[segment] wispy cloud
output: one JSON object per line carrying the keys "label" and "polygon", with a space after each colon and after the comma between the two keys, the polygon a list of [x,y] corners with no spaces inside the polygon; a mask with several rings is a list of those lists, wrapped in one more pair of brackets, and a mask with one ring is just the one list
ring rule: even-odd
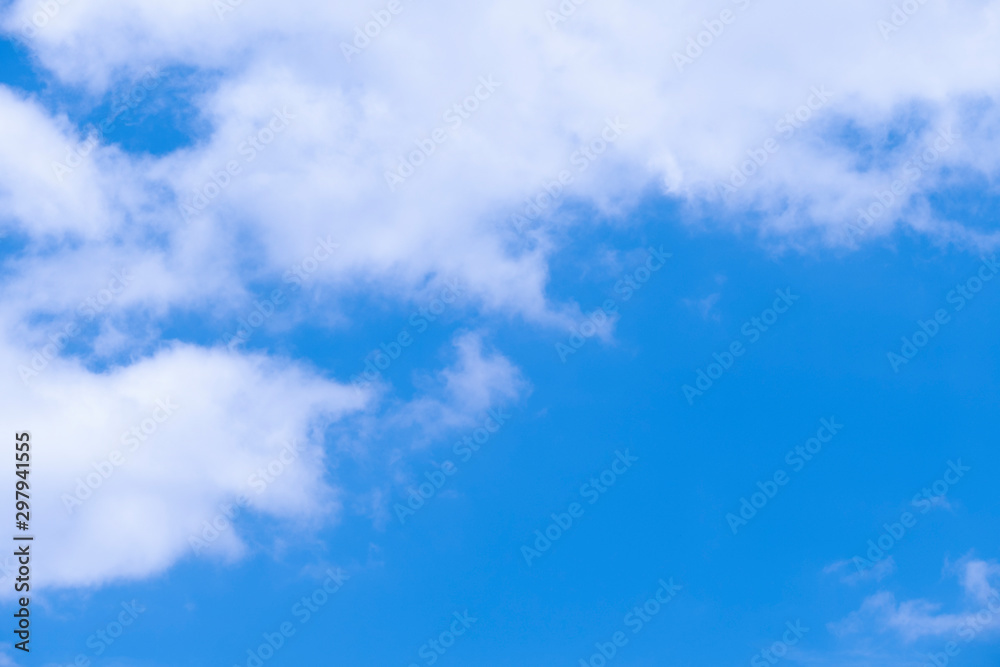
{"label": "wispy cloud", "polygon": [[950,612],[944,611],[944,603],[920,599],[898,601],[893,593],[883,590],[866,598],[860,608],[842,620],[828,625],[833,633],[844,638],[872,633],[891,633],[907,644],[927,639],[963,639],[970,641],[992,637],[1000,627],[1000,595],[992,584],[1000,580],[1000,565],[968,556],[951,568],[967,598],[963,609]]}

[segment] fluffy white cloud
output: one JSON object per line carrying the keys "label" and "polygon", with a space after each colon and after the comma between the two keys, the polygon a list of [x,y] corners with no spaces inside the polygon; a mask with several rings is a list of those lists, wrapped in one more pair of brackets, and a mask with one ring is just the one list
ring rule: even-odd
{"label": "fluffy white cloud", "polygon": [[[54,547],[38,550],[37,584],[43,588],[98,585],[118,579],[134,579],[161,572],[185,556],[239,557],[245,551],[240,529],[230,522],[234,517],[273,516],[304,530],[337,522],[347,493],[368,493],[356,480],[339,480],[333,473],[341,456],[368,459],[393,434],[417,432],[413,446],[425,446],[427,437],[471,424],[488,407],[519,398],[526,387],[518,369],[496,352],[487,353],[479,335],[468,333],[455,339],[456,362],[422,384],[417,398],[376,411],[375,389],[335,383],[293,362],[177,344],[130,365],[96,374],[76,360],[56,357],[22,381],[4,383],[0,399],[11,428],[32,430],[33,530],[40,543]],[[21,346],[0,345],[3,367],[30,366],[31,353]],[[388,462],[373,484],[380,487],[395,474]],[[391,458],[398,463],[407,454],[397,450]],[[5,577],[14,563],[3,563]]]}
{"label": "fluffy white cloud", "polygon": [[[553,26],[548,12],[560,10],[531,2],[419,5],[401,2],[403,9],[348,63],[342,51],[382,4],[332,6],[301,0],[279,12],[246,3],[220,17],[208,2],[185,2],[158,8],[135,0],[109,0],[91,3],[68,2],[29,39],[44,62],[69,80],[95,83],[150,63],[222,69],[229,77],[202,100],[203,110],[220,125],[199,163],[232,148],[230,130],[270,104],[296,104],[304,110],[298,142],[274,149],[289,159],[268,160],[270,179],[283,177],[316,195],[321,182],[330,191],[313,206],[348,217],[360,215],[403,228],[393,214],[413,210],[423,224],[475,226],[501,206],[516,204],[565,166],[574,150],[597,135],[606,117],[621,116],[630,127],[616,147],[616,169],[600,169],[600,178],[578,178],[576,193],[596,201],[633,192],[655,179],[677,194],[708,195],[766,139],[775,135],[781,150],[734,200],[738,206],[758,205],[774,215],[792,203],[805,220],[777,214],[770,224],[785,231],[814,224],[841,226],[859,201],[892,181],[893,171],[941,125],[972,123],[971,106],[979,119],[983,102],[992,106],[999,76],[998,2],[985,0],[912,1],[913,15],[893,15],[896,3],[852,1],[823,6],[749,0],[712,3],[585,3]],[[470,95],[483,75],[494,75],[503,85],[417,175],[404,195],[388,198],[382,172],[439,124],[446,108]],[[812,98],[819,111],[790,137],[775,131],[776,123]],[[995,171],[996,164],[968,138],[947,160]],[[869,147],[878,151],[889,129],[903,132],[907,140],[880,164],[865,164]],[[265,222],[302,193],[259,191]],[[29,23],[38,3],[22,0],[10,11],[6,25],[15,30]],[[851,147],[833,139],[848,128],[861,133],[862,145]],[[912,114],[932,124],[926,131],[908,121]],[[812,95],[819,89],[831,91],[830,100]]]}
{"label": "fluffy white cloud", "polygon": [[[252,511],[282,517],[337,517],[339,493],[325,480],[323,443],[327,428],[365,406],[371,396],[355,388],[337,384],[291,363],[178,345],[132,365],[97,375],[74,361],[58,359],[26,383],[4,383],[3,397],[7,422],[17,429],[31,429],[33,458],[31,478],[35,533],[39,542],[52,548],[39,549],[36,573],[41,586],[92,585],[119,578],[137,578],[161,571],[191,550],[190,537],[202,535],[202,523],[220,513],[220,506],[246,494]],[[238,554],[241,542],[235,530],[227,530],[208,549]],[[23,361],[24,350],[3,348],[5,366]],[[261,477],[252,477],[270,466],[274,480],[260,493]],[[289,442],[297,447],[283,454]]]}
{"label": "fluffy white cloud", "polygon": [[[156,159],[91,161],[95,181],[70,189],[52,182],[14,197],[11,208],[37,234],[54,226],[28,204],[90,197],[94,205],[49,217],[66,228],[89,230],[123,217],[168,233],[175,263],[207,272],[220,243],[281,272],[319,236],[331,235],[346,252],[321,270],[327,280],[346,289],[360,281],[376,281],[406,299],[431,276],[461,277],[488,308],[519,312],[540,321],[565,324],[567,311],[546,301],[547,256],[556,249],[545,231],[562,226],[555,205],[573,196],[619,214],[653,182],[672,195],[742,218],[748,210],[763,213],[758,224],[764,233],[798,243],[819,234],[829,242],[850,243],[846,230],[862,207],[876,211],[860,238],[882,235],[900,223],[963,244],[992,244],[993,230],[969,229],[931,214],[922,195],[948,184],[943,169],[996,176],[996,91],[1000,78],[1000,2],[983,0],[923,2],[890,33],[894,2],[850,2],[818,6],[779,2],[585,3],[553,26],[547,7],[525,1],[425,6],[409,3],[348,63],[342,49],[382,6],[337,6],[300,0],[276,12],[247,2],[221,16],[210,3],[184,2],[158,7],[132,0],[79,3],[67,1],[27,39],[43,62],[66,80],[102,86],[151,66],[181,65],[223,74],[193,101],[212,131],[193,147]],[[540,195],[545,222],[516,233],[507,218]],[[16,33],[40,10],[34,0],[22,0],[9,10],[5,24]],[[919,158],[946,127],[956,132],[947,149],[925,163]],[[757,172],[723,197],[720,190],[742,166]],[[266,133],[277,109],[295,117],[271,140]],[[176,205],[206,204],[195,224],[184,224]],[[599,155],[607,122],[618,118],[622,133]],[[388,186],[386,172],[400,173],[400,159],[421,163],[408,175]],[[53,136],[52,123],[38,117],[24,135]],[[878,192],[896,201],[880,216]],[[263,132],[269,142],[258,149],[246,140]],[[554,185],[564,169],[574,178],[566,187]],[[227,163],[237,164],[240,174],[225,176]],[[475,111],[448,111],[464,101]],[[545,187],[563,192],[546,201]]]}
{"label": "fluffy white cloud", "polygon": [[[91,583],[160,571],[184,553],[188,533],[294,436],[310,445],[259,511],[298,516],[331,515],[338,495],[305,460],[321,458],[322,426],[364,406],[363,397],[287,362],[178,345],[156,353],[159,327],[173,311],[233,319],[250,303],[250,281],[281,277],[326,243],[338,246],[311,274],[316,307],[294,315],[340,326],[339,299],[374,290],[402,301],[421,299],[455,278],[467,288],[462,307],[515,315],[534,323],[565,327],[580,311],[547,297],[548,261],[564,232],[582,223],[559,205],[580,200],[612,216],[623,215],[651,186],[738,225],[754,219],[763,234],[784,243],[850,243],[859,206],[875,211],[858,240],[876,238],[901,224],[938,238],[981,247],[996,242],[996,232],[940,218],[926,203],[928,191],[997,177],[1000,0],[911,0],[913,15],[893,16],[893,2],[853,0],[818,5],[792,2],[557,2],[409,3],[388,19],[380,1],[362,6],[295,0],[280,8],[245,2],[230,12],[203,0],[153,4],[139,0],[18,0],[6,9],[3,21],[65,85],[83,85],[95,99],[113,86],[138,80],[149,65],[174,78],[189,67],[209,82],[190,99],[208,130],[190,146],[159,156],[134,156],[99,141],[68,174],[54,168],[87,137],[37,101],[0,87],[0,112],[10,139],[0,149],[0,227],[27,240],[6,266],[1,313],[5,346],[0,353],[11,378],[51,332],[50,322],[73,317],[122,270],[133,276],[102,312],[98,337],[85,337],[93,364],[56,360],[24,391],[10,391],[11,414],[32,423],[38,443],[62,443],[41,461],[54,500],[161,397],[172,393],[184,407],[157,435],[163,442],[114,475],[73,521],[55,517],[45,531],[79,548],[80,564],[46,563],[54,584]],[[494,400],[514,397],[526,388],[513,365],[471,336],[457,339],[459,365],[439,376],[444,392],[392,412],[399,424],[458,426]],[[378,31],[346,58],[344,45],[375,19]],[[97,364],[139,354],[127,367],[97,372]],[[929,618],[932,610],[916,604],[905,608],[907,618]],[[871,606],[901,616],[900,608],[882,597]],[[236,554],[239,539],[233,534],[218,543]],[[732,170],[754,171],[743,185]],[[879,197],[895,200],[878,215]]]}
{"label": "fluffy white cloud", "polygon": [[[79,239],[102,236],[115,227],[125,212],[114,200],[129,199],[132,185],[129,179],[118,180],[123,163],[115,158],[115,152],[84,142],[64,118],[51,118],[39,104],[0,86],[0,113],[8,139],[0,145],[0,227],[25,232],[39,239],[62,238],[68,235]],[[74,149],[92,154],[69,173],[59,171],[54,164],[63,162]]]}

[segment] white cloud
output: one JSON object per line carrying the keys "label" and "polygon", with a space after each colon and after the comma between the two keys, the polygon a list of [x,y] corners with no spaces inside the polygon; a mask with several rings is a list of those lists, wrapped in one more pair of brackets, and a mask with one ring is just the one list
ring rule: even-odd
{"label": "white cloud", "polygon": [[[4,382],[3,401],[12,427],[31,429],[33,458],[31,481],[34,500],[34,531],[40,544],[51,545],[38,551],[36,577],[40,586],[96,585],[119,578],[130,579],[161,572],[190,551],[189,537],[200,533],[202,522],[218,513],[220,505],[246,493],[253,511],[280,517],[319,517],[330,522],[338,517],[338,491],[324,479],[324,443],[325,428],[367,405],[368,396],[355,388],[337,384],[291,363],[177,345],[128,367],[95,375],[73,361],[58,359],[26,385]],[[287,442],[299,442],[301,451],[264,493],[256,493],[249,479],[276,459]],[[232,553],[239,552],[239,536],[231,532],[217,546]],[[5,366],[26,352],[4,346]]]}
{"label": "white cloud", "polygon": [[[884,40],[876,24],[892,15],[893,3],[852,1],[829,6],[803,5],[791,2],[675,3],[669,6],[651,2],[589,3],[554,31],[547,23],[543,6],[528,2],[409,6],[351,63],[345,62],[339,43],[351,40],[354,27],[370,20],[367,9],[299,0],[277,18],[265,8],[244,4],[222,22],[205,2],[183,2],[160,8],[134,0],[107,0],[99,3],[69,3],[30,41],[45,63],[72,81],[107,81],[117,72],[152,62],[178,63],[230,72],[224,98],[205,97],[206,108],[257,102],[276,92],[274,74],[318,103],[331,113],[309,122],[318,129],[315,157],[332,151],[356,166],[387,160],[439,121],[439,115],[483,75],[493,73],[504,83],[493,110],[477,113],[466,138],[452,143],[486,150],[467,155],[461,147],[440,158],[436,171],[455,176],[459,169],[476,166],[462,181],[486,182],[486,193],[503,199],[535,186],[608,116],[622,115],[629,124],[623,158],[636,166],[626,177],[664,178],[675,192],[697,191],[726,175],[748,150],[774,133],[774,122],[802,105],[816,86],[834,91],[828,111],[879,135],[878,128],[916,104],[942,123],[958,119],[964,99],[987,98],[1000,76],[997,40],[998,2],[975,0],[928,1],[904,27]],[[804,130],[783,148],[799,157],[776,162],[762,190],[790,189],[789,195],[845,194],[842,186],[880,184],[852,167],[857,157],[816,141]],[[725,7],[736,17],[693,64],[679,72],[674,57]],[[22,26],[36,3],[23,0],[10,12],[9,26]],[[633,185],[621,177],[603,181],[596,198]],[[351,130],[351,143],[336,133],[337,126]],[[524,175],[503,170],[515,164]]]}
{"label": "white cloud", "polygon": [[[341,457],[371,459],[382,443],[403,440],[417,446],[474,423],[485,409],[519,399],[528,388],[519,370],[498,352],[486,350],[478,333],[466,333],[455,337],[455,363],[422,382],[417,396],[408,402],[387,401],[380,411],[373,390],[338,384],[292,362],[176,344],[130,365],[98,373],[88,371],[79,360],[56,357],[25,381],[7,382],[0,397],[14,427],[32,430],[33,454],[34,531],[40,543],[58,544],[60,548],[39,550],[37,582],[41,587],[89,586],[158,574],[186,556],[214,554],[230,559],[245,553],[240,529],[219,518],[233,512],[226,507],[245,495],[250,506],[238,514],[269,515],[303,529],[336,523],[348,498],[403,478],[392,470],[402,459],[384,461],[374,480],[339,480],[334,472]],[[31,352],[8,344],[0,347],[4,368],[29,363]],[[205,528],[218,519],[217,531]]]}
{"label": "white cloud", "polygon": [[851,560],[841,560],[824,568],[824,574],[839,574],[841,581],[853,585],[858,583],[872,580],[879,582],[895,573],[897,567],[894,557],[891,555],[876,562],[872,567],[859,571],[855,563]]}
{"label": "white cloud", "polygon": [[944,639],[960,638],[969,641],[995,634],[1000,627],[1000,596],[989,580],[1000,580],[1000,565],[968,556],[952,568],[968,598],[963,610],[949,613],[942,612],[943,604],[921,599],[898,601],[893,593],[883,590],[866,598],[860,608],[841,621],[830,624],[831,631],[840,636],[891,632],[907,643],[929,638]]}
{"label": "white cloud", "polygon": [[115,179],[123,165],[112,150],[97,148],[70,174],[60,174],[53,165],[66,160],[66,155],[83,143],[86,138],[77,136],[65,118],[51,118],[37,102],[16,94],[0,85],[0,115],[8,138],[0,146],[0,210],[5,211],[0,218],[0,227],[28,232],[37,238],[72,236],[86,238],[101,237],[120,223],[123,212],[105,195],[114,189],[115,198],[126,199],[130,196],[131,183]]}
{"label": "white cloud", "polygon": [[430,390],[439,385],[440,390],[418,398],[402,406],[390,421],[393,427],[404,428],[419,425],[424,437],[432,437],[443,431],[469,427],[478,421],[482,413],[490,408],[515,402],[528,391],[529,386],[518,368],[497,351],[485,352],[481,332],[468,332],[456,335],[452,343],[458,356],[454,364],[438,373],[436,378],[425,377],[420,382]]}
{"label": "white cloud", "polygon": [[718,321],[720,316],[712,310],[715,306],[721,297],[721,292],[714,292],[703,298],[687,299],[683,299],[684,305],[697,311],[703,319],[708,320],[710,319]]}
{"label": "white cloud", "polygon": [[[928,214],[922,194],[941,183],[943,167],[997,175],[995,91],[1000,80],[1000,1],[970,0],[930,2],[886,40],[876,23],[892,14],[892,3],[854,0],[834,5],[803,5],[789,1],[767,3],[588,3],[554,30],[537,2],[410,5],[349,64],[339,46],[377,10],[299,0],[277,16],[247,2],[221,20],[209,4],[195,1],[153,6],[136,0],[66,3],[29,42],[43,62],[68,80],[103,85],[148,66],[184,65],[224,74],[193,101],[213,131],[193,147],[158,159],[134,160],[130,172],[117,161],[94,161],[95,180],[74,194],[111,207],[107,215],[70,212],[44,217],[29,204],[69,196],[53,183],[13,198],[13,209],[36,234],[57,225],[96,232],[97,221],[128,217],[170,234],[172,262],[207,274],[216,247],[225,244],[280,272],[317,236],[331,234],[345,249],[341,261],[323,267],[323,277],[343,289],[372,280],[407,298],[432,275],[462,278],[485,306],[565,325],[569,319],[545,297],[551,238],[517,235],[504,220],[566,169],[575,177],[561,198],[574,196],[619,213],[652,182],[694,203],[722,206],[732,215],[761,211],[760,229],[777,241],[798,243],[818,235],[831,242],[848,243],[843,230],[905,171],[905,163],[947,126],[960,130],[961,138],[897,198],[900,205],[865,232],[868,239],[886,233],[898,222],[956,242],[990,244],[991,234]],[[231,160],[240,161],[242,173],[212,201],[198,225],[181,225],[172,196],[185,203]],[[387,188],[384,175],[440,126],[448,137],[395,193]],[[679,72],[674,57],[725,7],[736,17],[694,63]],[[239,145],[286,106],[297,118],[250,163],[243,163]],[[772,136],[781,149],[737,192],[722,201],[717,188]],[[473,93],[485,75],[502,83],[456,130],[443,121],[444,112]],[[620,117],[627,127],[605,154],[574,164],[574,151],[599,138],[607,118]],[[790,138],[775,128],[779,120],[801,108],[821,87],[832,94]],[[8,26],[17,30],[38,8],[32,0],[21,0],[8,12]],[[898,147],[888,149],[888,131],[901,135]],[[249,232],[252,248],[235,244]]]}
{"label": "white cloud", "polygon": [[[781,243],[847,242],[843,231],[943,128],[956,127],[962,135],[897,196],[901,207],[873,223],[864,238],[874,238],[899,224],[957,243],[988,245],[996,235],[932,215],[925,193],[960,176],[995,182],[1000,152],[996,98],[1000,76],[1000,0],[933,0],[885,40],[876,23],[892,14],[892,2],[799,3],[790,1],[728,3],[589,2],[554,29],[536,1],[412,3],[348,64],[340,45],[380,7],[293,0],[280,10],[249,2],[222,17],[204,0],[152,3],[141,0],[66,0],[26,41],[41,63],[67,84],[83,84],[95,98],[116,82],[138,77],[147,66],[193,68],[212,82],[191,100],[210,130],[191,146],[162,156],[135,156],[101,144],[61,181],[51,166],[82,140],[81,131],[28,98],[0,86],[0,112],[9,139],[0,149],[0,229],[26,235],[28,245],[7,265],[1,313],[5,343],[0,355],[11,376],[51,332],[50,323],[78,316],[81,303],[103,290],[113,271],[129,270],[134,278],[99,318],[101,337],[90,341],[89,367],[64,359],[53,361],[25,392],[8,384],[10,412],[33,424],[39,443],[60,443],[38,462],[55,498],[165,392],[181,397],[187,407],[158,434],[163,442],[112,479],[69,523],[55,505],[41,534],[58,535],[81,554],[79,563],[45,563],[53,584],[93,583],[161,571],[184,553],[188,532],[294,436],[320,457],[321,424],[364,407],[363,396],[291,364],[179,345],[158,351],[159,328],[173,311],[229,318],[250,302],[249,280],[281,276],[324,238],[340,247],[315,273],[315,308],[302,316],[341,324],[337,299],[372,291],[410,302],[458,278],[469,292],[465,306],[566,328],[580,311],[548,298],[549,260],[564,232],[581,223],[556,204],[579,199],[614,217],[624,215],[650,185],[699,207],[723,210],[724,225],[758,211],[760,232]],[[459,364],[438,377],[445,389],[394,412],[401,424],[459,426],[476,410],[526,390],[516,368],[472,335],[457,340]],[[332,516],[338,492],[300,459],[258,509],[281,516]],[[694,63],[679,72],[674,57],[726,6],[737,16]],[[773,136],[780,149],[725,203],[717,187]],[[935,629],[951,622],[923,604],[897,605],[883,596],[867,610]],[[436,134],[445,138],[393,192],[385,175]],[[519,234],[507,221],[530,197],[542,202],[551,190],[541,224]],[[790,137],[775,125],[826,86],[831,94]],[[40,9],[36,0],[20,0],[7,9],[5,24],[17,34]],[[185,220],[179,208],[197,193],[211,200],[197,218]],[[135,354],[130,366],[97,373],[95,366]],[[277,111],[289,117],[286,127],[267,130]],[[467,99],[469,111],[447,115]],[[233,162],[240,172],[219,177]]]}
{"label": "white cloud", "polygon": [[967,595],[974,601],[978,603],[985,603],[991,598],[996,596],[997,592],[991,584],[991,580],[996,581],[1000,580],[1000,564],[966,557],[957,563],[955,568],[958,572],[961,583]]}

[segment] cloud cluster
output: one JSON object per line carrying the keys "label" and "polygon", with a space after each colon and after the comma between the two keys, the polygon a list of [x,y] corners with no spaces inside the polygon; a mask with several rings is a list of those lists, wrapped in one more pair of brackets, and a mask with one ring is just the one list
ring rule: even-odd
{"label": "cloud cluster", "polygon": [[[1,398],[10,421],[30,429],[34,455],[31,478],[35,534],[40,541],[60,546],[40,551],[37,584],[43,587],[87,586],[157,574],[184,557],[212,553],[232,559],[245,552],[240,528],[206,529],[220,514],[231,520],[234,506],[246,497],[244,513],[281,519],[302,529],[336,523],[343,509],[345,485],[358,488],[333,474],[341,457],[360,455],[353,449],[377,446],[380,437],[418,427],[419,438],[471,424],[479,412],[499,402],[514,400],[526,389],[519,371],[498,353],[486,353],[478,335],[462,334],[454,342],[457,358],[411,401],[391,405],[379,415],[379,429],[364,428],[376,404],[376,390],[336,383],[293,361],[176,344],[134,363],[95,374],[76,359],[55,358],[25,383],[5,383]],[[25,361],[28,351],[6,343],[0,349],[5,369]]]}
{"label": "cloud cluster", "polygon": [[[99,86],[147,64],[179,64],[226,74],[198,103],[215,126],[213,135],[185,165],[194,171],[222,157],[273,103],[302,108],[300,142],[289,143],[263,169],[259,179],[299,185],[282,197],[265,190],[246,209],[264,199],[273,204],[259,214],[265,221],[307,189],[313,206],[344,216],[361,215],[401,228],[400,210],[417,211],[409,227],[447,229],[452,216],[466,216],[463,227],[474,227],[503,206],[514,205],[563,167],[575,150],[596,139],[606,117],[621,116],[630,127],[598,178],[581,179],[573,193],[600,203],[631,194],[653,181],[677,195],[712,197],[767,139],[774,137],[778,151],[731,203],[739,207],[756,206],[770,214],[767,226],[787,232],[808,226],[838,227],[854,217],[856,205],[893,181],[896,171],[941,128],[955,124],[973,134],[946,162],[995,174],[995,158],[972,148],[983,137],[995,142],[999,3],[983,0],[902,3],[852,1],[820,6],[738,0],[707,5],[690,1],[665,6],[652,2],[586,3],[555,24],[547,13],[561,10],[531,2],[409,5],[386,23],[381,5],[332,7],[310,0],[296,0],[279,13],[244,3],[221,17],[208,3],[184,2],[156,9],[135,0],[110,0],[98,3],[67,3],[28,40],[44,63],[67,80]],[[441,124],[444,113],[472,95],[481,76],[494,76],[502,84],[421,167],[398,197],[387,197],[384,175]],[[6,24],[15,33],[31,23],[38,4],[22,0],[10,10]],[[368,27],[363,53],[345,57],[344,52]],[[187,195],[191,173],[178,175],[171,185]],[[914,195],[933,184],[933,173]]]}
{"label": "cloud cluster", "polygon": [[[331,234],[346,249],[341,261],[322,267],[324,279],[347,290],[360,280],[376,282],[406,299],[432,275],[465,279],[484,306],[557,323],[561,307],[546,300],[547,256],[558,248],[546,232],[565,223],[556,204],[533,234],[516,233],[508,218],[567,171],[575,177],[553,197],[557,204],[577,198],[608,212],[621,213],[652,186],[725,218],[754,221],[763,233],[795,243],[818,235],[832,243],[856,243],[859,209],[877,211],[860,236],[874,239],[899,225],[965,244],[991,244],[994,230],[970,228],[933,213],[925,196],[963,174],[988,181],[996,176],[997,85],[1000,81],[1000,2],[982,0],[912,3],[918,10],[900,20],[893,3],[852,1],[808,8],[792,2],[654,3],[586,3],[554,25],[544,7],[530,2],[408,5],[383,26],[381,5],[363,9],[298,0],[277,13],[245,2],[220,16],[210,3],[184,2],[156,8],[134,0],[66,3],[26,40],[41,60],[67,82],[85,84],[99,91],[150,66],[190,68],[215,75],[192,102],[209,130],[190,147],[153,160],[123,154],[102,145],[71,184],[53,183],[44,165],[82,137],[32,103],[4,93],[5,114],[22,117],[24,136],[43,138],[30,149],[35,168],[16,170],[29,187],[7,187],[15,219],[34,237],[57,230],[106,239],[126,220],[167,234],[172,261],[206,270],[211,248],[226,243],[242,258],[279,272],[297,259],[315,236]],[[16,35],[32,24],[39,5],[23,0],[8,10],[5,25]],[[609,119],[619,119],[625,131],[610,146],[601,133]],[[363,51],[346,59],[343,47],[372,26]],[[405,164],[413,174],[392,190],[385,179]],[[946,150],[934,150],[934,142],[950,128],[956,138]],[[267,130],[276,112],[290,117],[280,134]],[[180,211],[198,200],[204,202],[193,225]],[[489,97],[482,96],[483,78],[497,82]],[[10,181],[16,158],[2,174]]]}
{"label": "cloud cluster", "polygon": [[[12,379],[71,320],[87,330],[37,364],[30,391],[10,391],[11,414],[33,424],[38,443],[53,443],[44,477],[54,500],[165,394],[184,405],[125,474],[113,477],[73,520],[54,518],[47,531],[79,549],[81,564],[47,563],[55,584],[99,583],[114,569],[130,577],[161,570],[182,555],[190,523],[239,491],[247,476],[293,437],[310,447],[260,511],[301,516],[334,512],[338,494],[306,460],[322,460],[325,427],[368,405],[366,397],[290,362],[181,343],[163,347],[159,331],[177,313],[234,321],[254,305],[252,283],[279,279],[314,253],[318,238],[338,247],[310,276],[312,307],[294,313],[335,329],[351,319],[341,300],[375,293],[402,302],[418,301],[456,278],[467,288],[465,308],[523,318],[535,325],[569,327],[580,309],[548,297],[549,261],[565,232],[587,223],[561,204],[581,203],[614,219],[651,191],[679,199],[726,225],[752,225],[782,243],[858,244],[901,227],[974,247],[994,244],[997,232],[941,217],[929,203],[929,193],[970,182],[992,184],[997,176],[1000,4],[998,0],[911,0],[902,16],[892,2],[852,0],[828,4],[627,0],[615,3],[459,2],[356,5],[294,0],[277,9],[259,3],[119,0],[18,0],[4,10],[3,24],[65,88],[98,100],[116,86],[139,80],[149,66],[169,77],[196,76],[201,85],[188,99],[202,128],[189,144],[161,155],[132,154],[72,123],[34,97],[0,86],[0,112],[9,139],[0,146],[0,229],[12,243],[0,289],[0,356]],[[512,364],[471,336],[457,339],[459,365],[437,377],[446,389],[393,414],[403,424],[458,426],[495,399],[516,397],[527,388]],[[527,227],[509,220],[533,205],[538,213]],[[56,168],[75,154],[70,174]],[[859,208],[871,217],[859,232]],[[944,133],[955,139],[935,148]]]}

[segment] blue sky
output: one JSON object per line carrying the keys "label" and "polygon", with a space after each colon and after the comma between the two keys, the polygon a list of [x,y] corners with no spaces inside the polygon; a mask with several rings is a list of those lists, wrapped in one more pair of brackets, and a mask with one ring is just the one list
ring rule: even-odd
{"label": "blue sky", "polygon": [[[661,577],[685,588],[648,627],[621,650],[620,664],[658,664],[741,665],[782,637],[784,623],[800,619],[810,630],[790,664],[852,664],[852,650],[884,650],[898,664],[913,664],[945,641],[933,639],[898,646],[884,636],[839,638],[827,630],[877,590],[889,590],[902,599],[931,598],[951,609],[964,605],[955,577],[942,574],[943,565],[969,555],[990,559],[996,552],[996,515],[990,476],[999,463],[990,439],[996,358],[990,346],[998,295],[986,290],[898,375],[892,372],[885,353],[941,305],[954,284],[975,273],[978,259],[901,238],[899,246],[824,259],[788,255],[777,260],[726,236],[677,233],[677,211],[661,200],[643,210],[653,231],[605,235],[587,241],[640,248],[652,243],[670,248],[674,259],[623,307],[614,347],[593,340],[563,365],[551,338],[510,325],[497,327],[492,344],[519,351],[514,358],[534,385],[530,396],[505,408],[512,418],[467,464],[450,451],[455,437],[444,438],[407,463],[416,479],[446,459],[460,467],[447,484],[449,496],[435,497],[402,527],[393,517],[380,530],[364,517],[350,517],[334,528],[294,536],[275,555],[268,522],[240,519],[238,528],[259,551],[233,566],[185,558],[168,572],[147,581],[54,595],[38,624],[45,664],[68,664],[107,617],[112,620],[122,600],[139,599],[149,610],[107,653],[125,664],[246,664],[245,650],[290,619],[298,631],[271,664],[304,664],[338,655],[340,664],[423,664],[416,651],[447,627],[452,612],[467,610],[478,620],[440,664],[574,664],[621,628],[626,612],[655,593]],[[947,495],[951,507],[930,512],[890,551],[897,570],[881,582],[846,583],[824,568],[867,551],[867,543],[911,506],[911,498],[959,459],[973,470]],[[694,407],[680,390],[715,353],[739,338],[742,324],[769,306],[779,285],[801,299]],[[291,612],[294,603],[318,587],[310,569],[337,562],[351,577],[316,618],[301,626]],[[574,500],[585,506],[584,517],[529,568],[519,550]],[[735,536],[724,517],[779,468],[793,479]],[[835,418],[845,428],[798,474],[785,461],[785,453],[814,435],[823,418]],[[390,372],[397,383],[437,362],[446,330],[421,338]],[[625,448],[640,460],[592,506],[578,491]],[[373,341],[387,340],[406,322],[402,317],[364,326],[344,347],[344,356],[358,360]],[[329,354],[324,338],[306,330],[285,343],[312,360]],[[580,299],[591,304],[613,295],[613,278],[578,282]],[[998,650],[985,641],[962,649],[964,664],[988,664]],[[720,293],[708,319],[683,300]],[[441,327],[456,331],[471,325],[461,319]],[[391,499],[406,502],[402,488]]]}
{"label": "blue sky", "polygon": [[[34,434],[37,532],[31,655],[0,643],[0,665],[478,665],[903,666],[995,664],[1000,656],[1000,548],[995,487],[998,350],[996,71],[970,64],[995,55],[997,2],[926,4],[884,40],[877,26],[893,5],[762,9],[747,1],[661,8],[637,0],[612,10],[585,3],[554,28],[531,3],[399,9],[353,62],[337,46],[390,5],[325,8],[303,0],[281,18],[249,5],[216,15],[216,5],[181,3],[173,13],[120,0],[96,8],[65,3],[31,39],[16,34],[39,8],[22,1],[5,6],[0,54],[0,115],[9,129],[0,151],[0,365],[7,371],[3,423]],[[734,17],[684,72],[671,59],[728,7]],[[65,157],[97,125],[118,114],[76,166]],[[469,118],[423,149],[457,102]],[[403,158],[416,166],[396,192],[384,183]],[[525,225],[510,223],[530,200],[545,201]],[[718,195],[736,168],[748,175],[729,196]],[[847,57],[833,44],[855,35],[863,46]],[[774,120],[799,112],[800,127],[786,134]],[[764,48],[778,21],[789,35]],[[375,382],[353,381],[381,363]],[[476,87],[495,71],[497,91]],[[825,80],[831,99],[809,98]],[[564,175],[559,196],[539,200]],[[14,605],[4,573],[3,607]]]}

